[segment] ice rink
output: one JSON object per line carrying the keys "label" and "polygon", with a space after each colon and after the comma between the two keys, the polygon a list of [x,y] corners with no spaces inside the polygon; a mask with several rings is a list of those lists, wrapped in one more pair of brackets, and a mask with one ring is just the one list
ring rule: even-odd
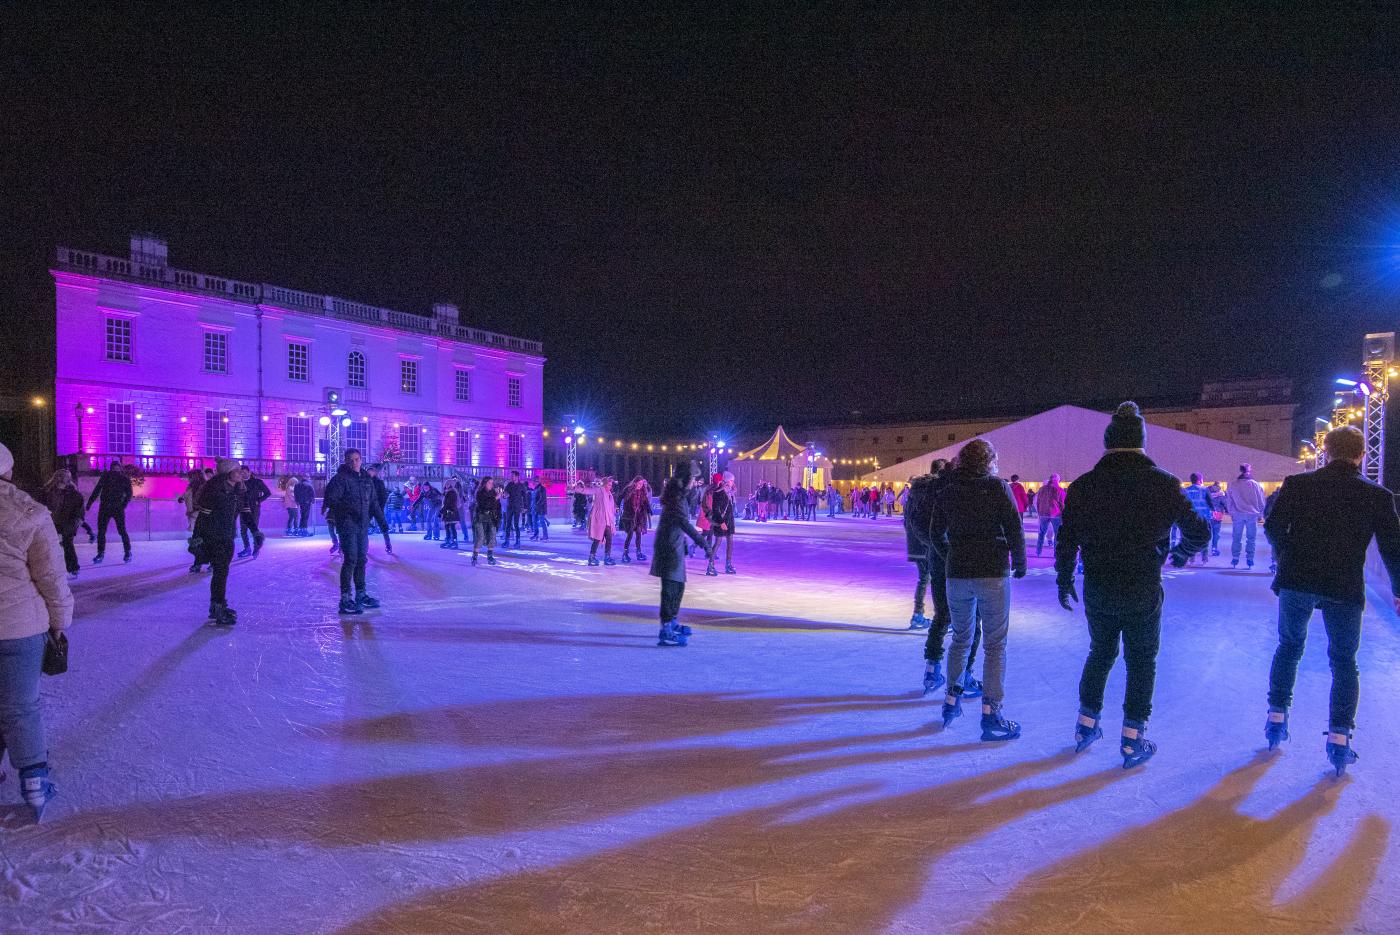
{"label": "ice rink", "polygon": [[136,562],[92,568],[83,545],[70,673],[43,681],[56,798],[37,827],[19,805],[14,772],[0,788],[3,932],[435,932],[1192,933],[1397,932],[1400,917],[1395,840],[1400,643],[1393,614],[1371,602],[1363,642],[1358,764],[1335,782],[1322,753],[1329,679],[1320,622],[1301,667],[1291,741],[1274,757],[1260,755],[1275,612],[1264,550],[1255,573],[1229,570],[1227,556],[1169,575],[1155,712],[1149,732],[1162,749],[1146,767],[1125,773],[1115,747],[1124,679],[1121,661],[1109,683],[1104,740],[1077,757],[1071,752],[1077,681],[1088,643],[1083,617],[1058,608],[1048,552],[1014,588],[1006,713],[1025,727],[1014,743],[979,743],[975,709],[944,732],[936,697],[920,697],[923,635],[907,632],[913,576],[897,519],[741,525],[734,577],[703,578],[703,560],[693,560],[683,620],[696,629],[689,648],[656,647],[658,585],[643,566],[585,567],[586,540],[557,522],[547,546],[500,553],[502,565],[480,568],[413,535],[396,536],[394,557],[373,542],[369,582],[384,609],[344,621],[335,613],[337,565],[325,539],[270,540],[260,559],[235,562],[229,592],[241,622],[229,632],[204,626],[208,577],[188,575],[183,542],[136,543]]}

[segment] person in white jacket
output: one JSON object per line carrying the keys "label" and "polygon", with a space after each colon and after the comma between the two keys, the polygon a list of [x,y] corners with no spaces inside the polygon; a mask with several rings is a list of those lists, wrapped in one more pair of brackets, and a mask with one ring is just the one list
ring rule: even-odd
{"label": "person in white jacket", "polygon": [[14,459],[10,450],[0,443],[0,738],[8,751],[12,766],[18,770],[24,799],[38,817],[55,790],[48,778],[47,750],[42,722],[39,687],[47,633],[64,631],[72,621],[73,599],[66,576],[62,552],[50,513],[12,483]]}
{"label": "person in white jacket", "polygon": [[1261,485],[1252,478],[1252,466],[1248,463],[1240,465],[1240,476],[1228,486],[1226,493],[1226,508],[1231,517],[1232,529],[1231,567],[1237,567],[1240,560],[1242,537],[1245,541],[1245,555],[1247,567],[1252,568],[1254,564],[1257,532],[1265,511],[1266,496]]}

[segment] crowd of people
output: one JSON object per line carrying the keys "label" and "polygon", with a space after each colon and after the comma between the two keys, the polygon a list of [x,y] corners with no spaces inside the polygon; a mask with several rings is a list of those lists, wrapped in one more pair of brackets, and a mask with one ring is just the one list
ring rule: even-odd
{"label": "crowd of people", "polygon": [[[1291,477],[1268,498],[1246,463],[1223,495],[1192,474],[1187,485],[1155,465],[1145,452],[1146,426],[1135,403],[1123,403],[1113,415],[1104,436],[1105,454],[1093,469],[1063,489],[1055,475],[1030,498],[1018,478],[1000,479],[995,448],[983,438],[965,444],[953,463],[934,461],[930,473],[910,481],[904,518],[909,560],[917,566],[917,581],[911,629],[929,629],[924,649],[924,694],[947,686],[941,711],[945,729],[962,716],[963,699],[981,696],[981,739],[987,741],[1015,740],[1022,728],[1003,714],[1011,594],[1007,579],[1024,577],[1028,563],[1023,516],[1032,503],[1040,519],[1037,553],[1052,539],[1059,605],[1070,611],[1081,599],[1076,586],[1081,577],[1090,648],[1081,675],[1075,733],[1077,752],[1099,740],[1106,680],[1121,650],[1128,673],[1119,746],[1125,769],[1145,763],[1158,749],[1145,735],[1151,713],[1164,598],[1161,569],[1168,560],[1176,568],[1217,549],[1223,513],[1233,518],[1232,566],[1253,564],[1256,530],[1262,524],[1276,559],[1273,587],[1279,598],[1279,639],[1271,669],[1264,737],[1271,749],[1289,738],[1288,713],[1310,616],[1320,609],[1326,626],[1333,679],[1325,753],[1338,777],[1358,758],[1352,746],[1359,687],[1356,659],[1364,599],[1364,568],[1367,546],[1376,541],[1400,612],[1400,523],[1391,492],[1361,477],[1365,439],[1356,427],[1334,428],[1325,438],[1326,467]],[[984,655],[982,680],[970,674],[979,641]],[[926,594],[933,595],[934,618],[926,618]],[[944,642],[951,630],[944,676]]]}
{"label": "crowd of people", "polygon": [[[1064,488],[1055,474],[1031,493],[1018,477],[998,477],[996,449],[983,438],[966,443],[952,463],[937,461],[900,491],[874,486],[854,491],[870,515],[901,507],[909,559],[918,570],[911,629],[928,629],[923,648],[925,695],[943,688],[942,722],[952,729],[967,699],[980,698],[981,740],[1004,741],[1020,737],[1021,725],[1004,714],[1013,579],[1027,574],[1026,515],[1039,518],[1036,548],[1052,547],[1059,604],[1067,611],[1082,600],[1090,644],[1079,683],[1074,743],[1080,752],[1099,740],[1107,679],[1121,651],[1127,671],[1119,749],[1126,769],[1148,761],[1158,749],[1148,737],[1164,600],[1161,568],[1218,553],[1222,516],[1233,518],[1232,565],[1254,563],[1257,529],[1261,523],[1276,560],[1279,636],[1269,676],[1265,737],[1270,749],[1288,739],[1293,688],[1311,616],[1320,610],[1326,627],[1333,678],[1325,753],[1337,776],[1358,759],[1352,743],[1359,692],[1357,665],[1367,547],[1376,541],[1400,612],[1400,523],[1390,491],[1361,477],[1365,440],[1355,427],[1334,428],[1325,438],[1326,467],[1291,477],[1267,498],[1246,464],[1225,492],[1193,473],[1185,485],[1146,456],[1146,426],[1135,404],[1124,403],[1113,415],[1104,436],[1105,453],[1094,468]],[[73,540],[85,528],[102,561],[107,529],[116,526],[126,562],[133,556],[124,518],[133,487],[119,463],[108,466],[85,501],[68,470],[56,472],[35,501],[12,484],[13,456],[0,444],[0,735],[20,776],[23,797],[38,815],[52,795],[37,685],[46,654],[73,617],[68,579],[80,571]],[[494,550],[549,537],[548,493],[544,483],[514,471],[501,487],[492,476],[388,485],[352,448],[325,487],[322,511],[341,559],[339,612],[352,616],[381,605],[367,590],[366,559],[371,534],[378,530],[392,553],[391,533],[416,532],[448,549],[470,548],[473,566],[484,549],[487,564],[496,564]],[[725,573],[732,574],[737,497],[733,474],[702,475],[693,467],[668,477],[655,508],[647,480],[604,477],[570,490],[573,525],[590,539],[589,566],[613,566],[614,526],[623,530],[622,562],[648,561],[644,540],[656,522],[648,573],[660,580],[658,645],[686,646],[693,631],[680,620],[688,557],[697,549],[707,557],[706,575],[717,575],[716,557],[723,548]],[[273,494],[267,484],[233,459],[219,458],[213,468],[191,473],[180,499],[189,521],[193,571],[211,568],[209,622],[225,628],[238,622],[226,596],[234,556],[256,558],[265,544],[260,508]],[[830,505],[839,493],[764,484],[743,511],[759,522],[782,517],[808,519],[824,495]],[[308,536],[315,491],[307,477],[288,476],[277,481],[288,537]],[[94,502],[99,506],[96,532],[83,518]],[[980,647],[982,678],[972,672]]]}

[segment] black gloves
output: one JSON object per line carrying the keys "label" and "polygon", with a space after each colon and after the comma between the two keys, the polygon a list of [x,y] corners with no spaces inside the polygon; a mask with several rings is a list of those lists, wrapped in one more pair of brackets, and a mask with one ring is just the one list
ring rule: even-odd
{"label": "black gloves", "polygon": [[1079,598],[1073,582],[1059,584],[1058,595],[1060,605],[1067,611],[1072,611],[1071,602],[1078,602]]}
{"label": "black gloves", "polygon": [[1027,568],[1024,566],[1014,568],[1013,573],[1013,577],[1016,579],[1023,579],[1027,573]]}

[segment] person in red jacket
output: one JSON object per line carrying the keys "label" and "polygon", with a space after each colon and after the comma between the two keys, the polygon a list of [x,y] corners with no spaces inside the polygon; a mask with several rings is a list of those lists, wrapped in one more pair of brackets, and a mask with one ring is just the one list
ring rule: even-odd
{"label": "person in red jacket", "polygon": [[1024,516],[1029,504],[1029,495],[1025,487],[1019,480],[1019,475],[1013,474],[1010,479],[1010,488],[1020,514]]}
{"label": "person in red jacket", "polygon": [[1052,550],[1062,523],[1062,515],[1066,498],[1066,492],[1060,485],[1060,478],[1057,473],[1051,475],[1047,482],[1035,493],[1035,506],[1039,521],[1039,530],[1035,555],[1040,556],[1049,531]]}

